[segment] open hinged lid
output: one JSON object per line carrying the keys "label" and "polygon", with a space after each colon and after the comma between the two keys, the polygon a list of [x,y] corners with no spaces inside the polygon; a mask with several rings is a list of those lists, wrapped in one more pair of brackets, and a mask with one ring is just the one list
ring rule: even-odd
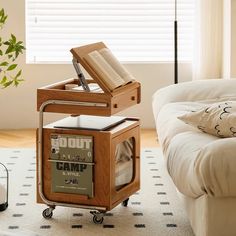
{"label": "open hinged lid", "polygon": [[[76,114],[108,116],[115,114],[133,105],[140,103],[141,99],[140,85],[118,61],[112,54],[105,44],[101,42],[71,49],[73,56],[73,63],[80,63],[88,73],[89,73],[93,80],[88,80],[84,81],[89,85],[91,83],[96,83],[99,85],[103,92],[98,92],[83,90],[66,90],[67,85],[82,85],[80,80],[76,79],[69,79],[53,84],[42,87],[37,89],[37,110],[39,111],[46,102],[54,100],[71,102],[71,104],[62,104],[56,103],[48,105],[44,108],[44,111],[49,112],[63,113]],[[104,58],[109,57],[107,58],[104,66],[104,59],[100,60],[104,54]],[[101,60],[100,67],[102,64],[102,69],[97,66]],[[118,69],[118,71],[114,73],[114,69]],[[103,54],[99,55],[100,51]],[[94,67],[94,60],[96,65]],[[113,74],[115,78],[113,81]]]}
{"label": "open hinged lid", "polygon": [[89,74],[102,89],[106,93],[110,94],[112,96],[117,93],[121,92],[126,87],[134,88],[140,85],[134,78],[126,69],[116,58],[103,42],[95,43],[71,49],[71,53],[72,53],[75,60],[82,65]]}

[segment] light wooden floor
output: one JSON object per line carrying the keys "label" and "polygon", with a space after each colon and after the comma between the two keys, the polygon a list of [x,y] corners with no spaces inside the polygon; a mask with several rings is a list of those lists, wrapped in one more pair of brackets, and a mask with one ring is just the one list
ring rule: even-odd
{"label": "light wooden floor", "polygon": [[[0,147],[32,147],[34,148],[36,144],[35,139],[36,141],[35,135],[36,137],[36,130],[32,129],[25,129],[21,130],[0,130]],[[141,130],[141,147],[158,147],[158,144],[156,140],[156,131],[153,129],[143,129],[145,130]]]}

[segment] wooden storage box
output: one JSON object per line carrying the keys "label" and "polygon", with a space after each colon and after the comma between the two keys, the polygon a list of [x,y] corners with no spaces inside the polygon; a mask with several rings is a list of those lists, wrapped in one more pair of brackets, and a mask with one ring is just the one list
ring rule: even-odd
{"label": "wooden storage box", "polygon": [[[77,102],[81,102],[81,105],[49,105],[45,108],[44,112],[50,112],[70,114],[79,114],[103,116],[110,116],[136,104],[140,103],[140,84],[137,82],[133,82],[119,88],[112,92],[96,93],[92,92],[78,91],[65,90],[65,84],[78,84],[78,79],[68,79],[63,81],[37,89],[37,110],[39,111],[41,105],[45,102],[52,100],[68,101]],[[94,81],[88,80],[89,83]]]}
{"label": "wooden storage box", "polygon": [[[42,160],[42,170],[36,170],[42,172],[42,188],[44,196],[49,200],[53,202],[57,202],[69,204],[77,204],[87,206],[103,207],[107,210],[110,210],[120,203],[127,199],[131,195],[138,191],[140,187],[140,123],[138,119],[131,118],[127,118],[124,122],[108,130],[104,131],[82,130],[54,128],[53,123],[43,127]],[[58,193],[52,192],[51,184],[52,182],[51,163],[49,162],[51,150],[51,144],[50,140],[51,134],[61,134],[80,135],[93,136],[93,160],[95,164],[93,170],[94,192],[94,196],[91,198],[85,195],[66,193]],[[116,149],[119,144],[131,138],[133,141],[132,158],[133,162],[132,173],[132,181],[118,189],[115,185]],[[38,191],[37,198],[37,203],[43,203]]]}

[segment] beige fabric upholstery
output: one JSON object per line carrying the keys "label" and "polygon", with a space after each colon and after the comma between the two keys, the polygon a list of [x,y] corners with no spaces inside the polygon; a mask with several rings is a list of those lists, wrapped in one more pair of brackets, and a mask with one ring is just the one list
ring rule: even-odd
{"label": "beige fabric upholstery", "polygon": [[216,197],[236,197],[236,155],[236,138],[228,138],[222,139],[197,131],[189,131],[177,135],[172,139],[170,144],[166,153],[167,159],[167,168],[175,184],[179,191],[187,196],[195,198],[199,197],[205,194]]}
{"label": "beige fabric upholstery", "polygon": [[[187,112],[204,107],[208,104],[214,103],[219,101],[236,100],[236,80],[212,80],[210,81],[196,81],[184,83],[167,87],[160,90],[153,96],[153,110],[160,144],[166,159],[167,167],[169,173],[178,190],[186,197],[188,213],[194,231],[197,236],[211,236],[236,235],[236,225],[232,224],[232,219],[229,223],[225,222],[227,219],[227,212],[230,208],[231,203],[236,203],[236,138],[226,138],[222,139],[212,135],[204,133],[197,129],[184,123],[177,118]],[[221,220],[231,228],[226,230],[230,234],[224,234],[223,225],[219,223]],[[236,218],[236,213],[231,212],[235,220]],[[215,215],[221,211],[223,214]],[[233,200],[227,202],[229,198]],[[232,210],[236,207],[232,205]]]}
{"label": "beige fabric upholstery", "polygon": [[180,103],[169,103],[164,106],[156,119],[156,124],[158,132],[158,135],[159,141],[162,146],[164,152],[165,154],[168,147],[172,138],[177,134],[188,131],[196,131],[196,128],[192,127],[177,119],[177,116],[183,115],[184,114],[189,111],[190,111],[195,108],[201,108],[201,104],[197,103],[182,102]]}
{"label": "beige fabric upholstery", "polygon": [[236,234],[235,216],[236,208],[236,198],[228,197],[224,198],[220,198],[210,197],[208,195],[204,195],[196,199],[183,196],[185,207],[189,216],[190,220],[193,230],[197,236],[235,236]]}
{"label": "beige fabric upholstery", "polygon": [[231,100],[236,100],[236,90],[235,92],[236,84],[236,79],[225,80],[213,79],[211,80],[199,80],[188,82],[171,85],[167,87],[161,89],[156,92],[153,96],[153,104],[154,114],[155,120],[160,110],[165,104],[174,102],[193,101],[206,101],[210,102],[221,101],[228,98],[231,98]]}

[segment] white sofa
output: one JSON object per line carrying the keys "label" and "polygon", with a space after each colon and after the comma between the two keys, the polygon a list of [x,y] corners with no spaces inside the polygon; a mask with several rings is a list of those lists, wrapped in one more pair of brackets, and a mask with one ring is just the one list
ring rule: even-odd
{"label": "white sofa", "polygon": [[228,80],[204,80],[194,81],[168,86],[157,91],[153,96],[153,109],[159,141],[165,158],[168,171],[177,189],[181,193],[190,221],[191,225],[196,236],[236,236],[236,138],[221,138],[208,134],[202,132],[196,128],[186,124],[177,117],[186,113],[193,109],[197,109],[203,106],[220,101],[236,100],[236,80],[230,79]]}

